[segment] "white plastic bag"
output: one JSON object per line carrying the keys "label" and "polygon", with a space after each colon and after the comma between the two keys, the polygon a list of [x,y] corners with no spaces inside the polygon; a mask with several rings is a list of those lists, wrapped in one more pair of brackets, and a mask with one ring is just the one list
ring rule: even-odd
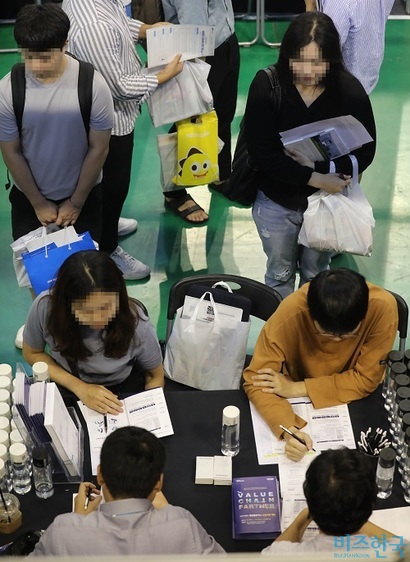
{"label": "white plastic bag", "polygon": [[[210,68],[210,65],[199,59],[193,61],[185,61],[182,72],[168,81],[160,85],[147,100],[148,108],[154,127],[158,127],[167,124],[171,124],[177,121],[208,112],[213,109],[213,98],[207,80]],[[145,74],[157,74],[160,68],[156,67],[157,68],[144,69]]]}
{"label": "white plastic bag", "polygon": [[180,187],[175,185],[172,181],[177,172],[177,132],[174,133],[158,135],[157,140],[158,152],[160,157],[161,171],[160,183],[164,192],[172,191],[176,188],[181,189]]}
{"label": "white plastic bag", "polygon": [[321,251],[342,252],[370,256],[372,251],[373,233],[375,222],[371,206],[362,191],[357,179],[357,160],[351,156],[354,166],[354,171],[351,185],[347,189],[347,193],[330,194],[322,190],[308,197],[308,207],[304,214],[302,227],[299,234],[298,243]]}
{"label": "white plastic bag", "polygon": [[[250,328],[250,322],[239,322],[218,313],[218,306],[215,302],[211,293],[207,292],[199,300],[190,318],[182,318],[182,306],[177,312],[171,334],[167,343],[164,361],[164,369],[167,377],[180,383],[203,390],[238,389],[246,355],[247,340]],[[198,313],[206,294],[209,296],[214,312],[214,320],[209,322],[197,319]]]}

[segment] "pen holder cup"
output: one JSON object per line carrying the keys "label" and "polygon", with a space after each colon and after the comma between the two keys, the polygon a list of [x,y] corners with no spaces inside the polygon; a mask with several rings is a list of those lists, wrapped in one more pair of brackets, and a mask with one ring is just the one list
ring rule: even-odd
{"label": "pen holder cup", "polygon": [[388,436],[388,431],[378,427],[374,429],[370,427],[365,431],[361,431],[360,436],[360,440],[357,441],[357,449],[365,455],[370,458],[378,459],[380,451],[385,448],[391,446],[391,442]]}
{"label": "pen holder cup", "polygon": [[10,534],[17,530],[21,526],[22,522],[22,514],[20,510],[20,503],[18,499],[15,495],[7,493],[3,493],[4,503],[0,500],[0,533],[5,534]]}

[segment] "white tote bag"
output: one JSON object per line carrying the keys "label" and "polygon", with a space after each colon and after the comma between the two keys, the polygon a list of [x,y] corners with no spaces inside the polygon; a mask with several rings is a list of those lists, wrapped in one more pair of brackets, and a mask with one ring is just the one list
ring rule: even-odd
{"label": "white tote bag", "polygon": [[347,189],[347,193],[330,194],[322,190],[308,197],[308,207],[304,214],[302,227],[299,234],[298,243],[321,251],[328,251],[340,253],[349,253],[370,256],[372,251],[373,233],[375,222],[371,206],[360,188],[357,171],[357,161],[354,156],[350,156],[353,164],[353,176],[351,185]]}
{"label": "white tote bag", "polygon": [[[164,369],[167,377],[177,382],[203,390],[238,389],[246,355],[247,340],[250,328],[250,322],[239,322],[218,312],[218,305],[214,300],[211,293],[206,292],[199,300],[190,318],[182,318],[183,307],[178,309],[171,334],[167,343],[164,361]],[[214,320],[209,322],[198,319],[198,313],[202,302],[207,294],[209,296],[214,312]]]}
{"label": "white tote bag", "polygon": [[[147,100],[148,108],[154,127],[172,123],[193,116],[209,112],[213,109],[213,98],[207,80],[210,68],[209,64],[197,58],[195,61],[185,61],[182,72],[168,81],[158,86],[158,87]],[[159,69],[158,67],[143,70],[145,74],[157,74]]]}

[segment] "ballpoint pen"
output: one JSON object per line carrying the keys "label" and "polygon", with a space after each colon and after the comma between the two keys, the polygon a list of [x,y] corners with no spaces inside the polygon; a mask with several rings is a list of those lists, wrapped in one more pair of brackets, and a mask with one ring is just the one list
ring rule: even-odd
{"label": "ballpoint pen", "polygon": [[[279,425],[280,428],[285,432],[290,435],[307,448],[306,442],[305,441],[290,430],[282,425]],[[312,451],[316,452],[316,451],[312,446]]]}
{"label": "ballpoint pen", "polygon": [[84,510],[87,510],[88,508],[89,503],[92,492],[92,488],[90,487],[88,487],[86,495],[86,497],[84,505]]}

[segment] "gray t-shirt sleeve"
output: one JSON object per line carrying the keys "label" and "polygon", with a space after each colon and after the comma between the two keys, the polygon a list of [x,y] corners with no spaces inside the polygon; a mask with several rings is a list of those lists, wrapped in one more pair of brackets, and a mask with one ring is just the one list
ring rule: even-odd
{"label": "gray t-shirt sleeve", "polygon": [[32,304],[26,319],[23,337],[24,342],[34,349],[43,351],[47,343],[46,338],[46,325],[50,300],[49,297],[48,292],[44,292],[36,297]]}
{"label": "gray t-shirt sleeve", "polygon": [[135,351],[135,356],[143,367],[147,370],[150,370],[159,366],[162,362],[162,355],[158,339],[154,327],[148,318],[138,306],[138,313],[140,317],[137,326],[135,333],[135,342],[136,346]]}
{"label": "gray t-shirt sleeve", "polygon": [[19,138],[19,134],[11,99],[11,85],[10,72],[0,82],[0,141],[10,142]]}
{"label": "gray t-shirt sleeve", "polygon": [[109,88],[103,76],[99,72],[95,70],[94,74],[93,91],[93,100],[90,118],[90,129],[98,131],[113,129],[114,109],[112,96]]}

